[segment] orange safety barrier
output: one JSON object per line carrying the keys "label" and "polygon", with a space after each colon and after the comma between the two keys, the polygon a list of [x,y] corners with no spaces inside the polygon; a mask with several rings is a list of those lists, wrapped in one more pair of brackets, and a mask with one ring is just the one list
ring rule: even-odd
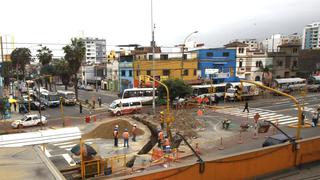
{"label": "orange safety barrier", "polygon": [[163,157],[163,151],[159,148],[154,148],[152,152],[152,161],[158,160],[159,159]]}

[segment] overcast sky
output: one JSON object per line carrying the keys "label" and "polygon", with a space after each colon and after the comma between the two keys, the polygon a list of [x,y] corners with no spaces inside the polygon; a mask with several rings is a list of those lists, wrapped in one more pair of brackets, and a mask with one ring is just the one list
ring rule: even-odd
{"label": "overcast sky", "polygon": [[[246,38],[252,38],[263,39],[275,33],[291,34],[296,32],[301,34],[304,26],[315,21],[320,21],[320,0],[224,0],[220,1],[216,0],[153,0],[155,31],[155,40],[159,46],[171,46],[183,43],[185,37],[190,33],[196,30],[200,32],[192,36],[191,40],[204,43],[208,47],[219,47],[233,39]],[[148,46],[151,39],[151,25],[150,0],[35,0],[0,0],[1,13],[0,34],[14,37],[15,42],[26,43],[36,42],[43,43],[69,43],[71,37],[84,35],[90,37],[105,38],[110,45],[135,43]]]}

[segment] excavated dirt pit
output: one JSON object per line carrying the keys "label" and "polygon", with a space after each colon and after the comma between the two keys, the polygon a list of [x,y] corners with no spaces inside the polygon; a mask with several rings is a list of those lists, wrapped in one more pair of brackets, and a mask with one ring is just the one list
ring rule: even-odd
{"label": "excavated dirt pit", "polygon": [[[116,120],[114,121],[101,124],[93,130],[88,133],[87,133],[82,136],[85,139],[91,139],[100,138],[109,139],[113,139],[113,133],[115,125],[119,125],[119,137],[121,137],[122,133],[123,133],[125,128],[127,128],[130,135],[133,127],[133,124],[132,124],[125,120]],[[137,136],[145,134],[144,133],[144,131],[138,128],[137,126]]]}

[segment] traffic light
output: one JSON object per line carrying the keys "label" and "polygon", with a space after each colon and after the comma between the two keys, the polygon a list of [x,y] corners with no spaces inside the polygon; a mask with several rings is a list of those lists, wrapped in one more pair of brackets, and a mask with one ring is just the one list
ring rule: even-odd
{"label": "traffic light", "polygon": [[235,95],[238,100],[242,100],[242,98],[243,86],[241,85],[237,86],[236,87],[236,91]]}
{"label": "traffic light", "polygon": [[215,93],[215,87],[209,87],[208,90],[209,93]]}

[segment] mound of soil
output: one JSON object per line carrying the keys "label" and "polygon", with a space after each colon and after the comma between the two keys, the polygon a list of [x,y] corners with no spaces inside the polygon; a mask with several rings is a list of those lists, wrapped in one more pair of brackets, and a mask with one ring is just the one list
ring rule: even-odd
{"label": "mound of soil", "polygon": [[[119,138],[121,138],[125,128],[127,128],[130,135],[132,135],[131,133],[133,126],[133,124],[130,124],[128,121],[124,120],[117,120],[110,122],[101,124],[96,128],[88,133],[82,135],[84,136],[81,136],[85,139],[103,138],[106,139],[113,139],[113,133],[115,125],[119,125]],[[144,133],[144,131],[138,127],[137,128],[137,136],[139,135],[143,135]]]}

